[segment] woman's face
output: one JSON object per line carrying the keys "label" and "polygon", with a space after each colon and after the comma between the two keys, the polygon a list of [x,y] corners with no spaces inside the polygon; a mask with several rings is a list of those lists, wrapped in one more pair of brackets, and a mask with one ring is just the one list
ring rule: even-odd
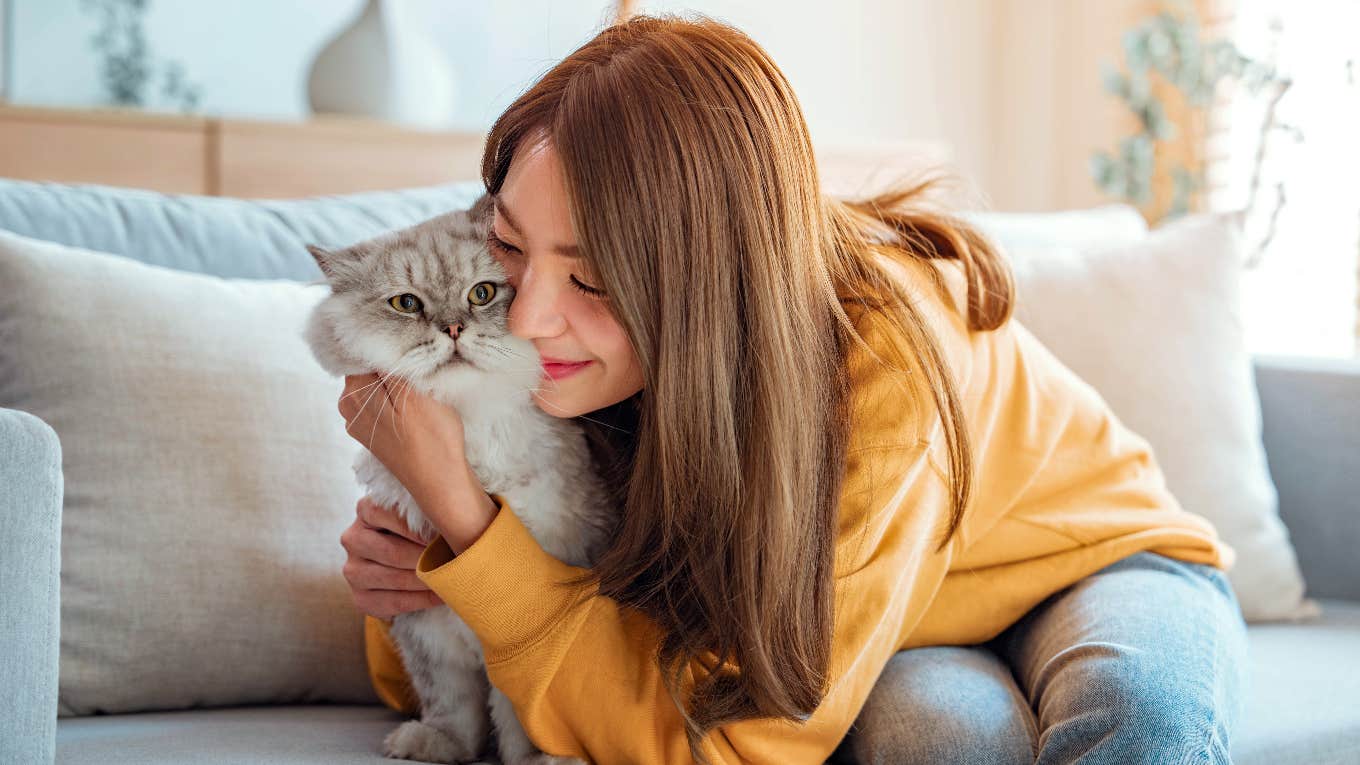
{"label": "woman's face", "polygon": [[597,410],[633,395],[644,386],[640,366],[625,333],[609,311],[602,297],[590,291],[601,289],[584,259],[576,256],[576,244],[570,217],[566,185],[559,160],[549,140],[523,142],[517,151],[495,202],[491,252],[507,270],[515,295],[508,314],[510,332],[535,344],[546,370],[533,397],[540,410],[557,417],[571,417]]}

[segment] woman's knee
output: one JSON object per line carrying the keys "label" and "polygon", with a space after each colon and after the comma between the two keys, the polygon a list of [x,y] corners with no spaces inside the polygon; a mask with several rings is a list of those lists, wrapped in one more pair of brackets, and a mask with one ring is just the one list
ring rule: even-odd
{"label": "woman's knee", "polygon": [[[1186,672],[1178,671],[1175,660],[1141,649],[1104,640],[1077,644],[1055,655],[1046,667],[1038,719],[1043,730],[1039,738],[1039,763],[1083,762],[1148,763],[1193,761],[1229,762],[1227,725],[1211,688],[1186,680]],[[1064,665],[1079,669],[1063,673]]]}
{"label": "woman's knee", "polygon": [[1037,741],[1037,722],[1007,667],[996,655],[981,646],[933,646],[900,651],[886,665],[845,742],[855,762],[864,765],[875,763],[1020,763],[1033,764]]}

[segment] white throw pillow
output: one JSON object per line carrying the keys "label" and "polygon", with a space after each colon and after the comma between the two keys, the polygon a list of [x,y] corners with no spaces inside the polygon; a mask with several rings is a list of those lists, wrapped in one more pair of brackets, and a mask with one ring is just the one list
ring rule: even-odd
{"label": "white throw pillow", "polygon": [[59,714],[63,716],[240,704],[304,702],[378,703],[365,670],[362,621],[340,572],[345,555],[338,541],[360,494],[350,466],[358,446],[346,435],[336,407],[342,384],[318,367],[300,336],[305,316],[328,288],[299,282],[225,279],[150,266],[126,258],[0,233],[0,405],[35,413],[55,429],[62,443],[65,495],[62,542]]}
{"label": "white throw pillow", "polygon": [[1096,207],[1047,212],[964,211],[959,214],[963,219],[978,226],[1006,250],[1061,247],[1081,247],[1139,240],[1145,238],[1148,232],[1147,222],[1138,208],[1125,204],[1108,204]]}
{"label": "white throw pillow", "polygon": [[1305,584],[1287,531],[1278,514],[1278,497],[1269,473],[1261,431],[1261,414],[1251,358],[1245,343],[1240,296],[1243,245],[1238,217],[1230,214],[1197,214],[1152,230],[1142,239],[1111,244],[1047,245],[1039,235],[1017,243],[997,237],[1015,267],[1018,295],[1016,317],[1060,359],[1101,394],[1122,421],[1149,441],[1169,487],[1185,509],[1207,518],[1239,555],[1228,573],[1248,622],[1297,619],[1319,614],[1317,602],[1304,598]]}

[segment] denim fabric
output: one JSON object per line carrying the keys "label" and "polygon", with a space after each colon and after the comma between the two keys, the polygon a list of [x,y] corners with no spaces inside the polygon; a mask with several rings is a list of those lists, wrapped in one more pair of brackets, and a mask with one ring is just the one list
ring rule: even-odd
{"label": "denim fabric", "polygon": [[1226,574],[1217,568],[1143,551],[1111,564],[1045,600],[993,640],[978,645],[921,647],[898,652],[889,662],[833,761],[863,763],[1055,764],[1230,763],[1230,735],[1244,713],[1249,680],[1246,624]]}

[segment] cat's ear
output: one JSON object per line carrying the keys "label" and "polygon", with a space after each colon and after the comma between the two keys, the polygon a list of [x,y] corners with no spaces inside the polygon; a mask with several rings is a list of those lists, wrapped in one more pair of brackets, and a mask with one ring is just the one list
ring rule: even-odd
{"label": "cat's ear", "polygon": [[329,278],[336,276],[333,263],[335,257],[333,253],[316,245],[309,244],[305,247],[313,257],[324,274]]}
{"label": "cat's ear", "polygon": [[484,192],[478,197],[469,210],[469,215],[474,224],[480,228],[485,229],[489,228],[493,214],[493,207],[491,195]]}

